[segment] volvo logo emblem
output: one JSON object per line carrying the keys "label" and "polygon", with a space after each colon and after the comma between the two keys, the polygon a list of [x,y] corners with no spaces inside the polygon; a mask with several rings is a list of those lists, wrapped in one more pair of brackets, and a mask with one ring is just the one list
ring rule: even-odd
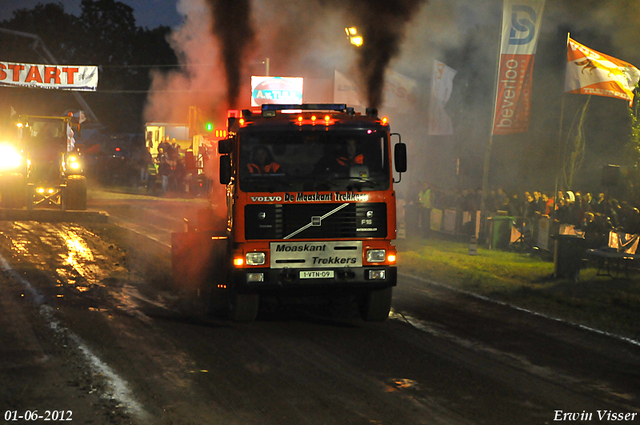
{"label": "volvo logo emblem", "polygon": [[260,212],[259,211],[258,216],[260,220],[264,220],[266,217],[266,212]]}

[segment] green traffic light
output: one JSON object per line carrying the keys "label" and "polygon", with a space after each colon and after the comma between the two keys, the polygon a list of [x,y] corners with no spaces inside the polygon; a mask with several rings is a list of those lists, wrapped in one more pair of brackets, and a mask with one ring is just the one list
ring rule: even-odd
{"label": "green traffic light", "polygon": [[213,129],[213,124],[211,123],[207,123],[206,126],[206,130],[208,131],[212,131]]}

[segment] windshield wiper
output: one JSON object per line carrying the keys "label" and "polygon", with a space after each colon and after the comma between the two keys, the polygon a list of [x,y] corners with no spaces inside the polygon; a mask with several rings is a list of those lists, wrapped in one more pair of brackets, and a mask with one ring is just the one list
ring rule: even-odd
{"label": "windshield wiper", "polygon": [[362,191],[362,187],[367,187],[374,188],[379,185],[379,182],[374,180],[368,179],[359,178],[355,177],[352,177],[348,179],[355,182],[349,184],[347,187],[348,190],[351,190],[352,184],[358,191]]}
{"label": "windshield wiper", "polygon": [[263,191],[270,192],[283,191],[287,189],[294,189],[294,184],[284,179],[285,175],[273,175],[265,174],[263,175],[248,176],[242,179],[241,185],[244,184],[250,187],[254,191]]}
{"label": "windshield wiper", "polygon": [[317,188],[318,186],[325,185],[329,186],[331,188],[336,188],[340,186],[340,183],[333,180],[319,180],[315,181],[314,187]]}
{"label": "windshield wiper", "polygon": [[[319,179],[315,176],[298,176],[293,178],[297,181],[300,182],[304,181],[305,190],[323,190],[320,189],[323,185],[328,187],[324,190],[329,190],[340,186],[340,182],[336,182],[335,180],[323,179]],[[311,188],[307,188],[307,183],[310,183]]]}

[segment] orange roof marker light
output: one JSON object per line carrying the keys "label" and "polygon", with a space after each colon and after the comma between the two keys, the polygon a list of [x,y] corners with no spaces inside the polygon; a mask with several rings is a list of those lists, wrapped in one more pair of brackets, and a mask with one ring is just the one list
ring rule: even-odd
{"label": "orange roof marker light", "polygon": [[382,120],[382,125],[386,125],[384,126],[388,125],[388,119],[387,117],[383,117]]}

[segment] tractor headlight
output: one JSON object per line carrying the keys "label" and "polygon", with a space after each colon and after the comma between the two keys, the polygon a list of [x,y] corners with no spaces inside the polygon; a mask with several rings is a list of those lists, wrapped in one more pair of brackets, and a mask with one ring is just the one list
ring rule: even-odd
{"label": "tractor headlight", "polygon": [[68,165],[71,170],[79,170],[81,169],[81,165],[78,157],[74,155],[72,155],[68,157]]}
{"label": "tractor headlight", "polygon": [[9,144],[0,144],[0,170],[7,170],[14,169],[20,167],[23,163],[23,158],[21,152],[15,147]]}

